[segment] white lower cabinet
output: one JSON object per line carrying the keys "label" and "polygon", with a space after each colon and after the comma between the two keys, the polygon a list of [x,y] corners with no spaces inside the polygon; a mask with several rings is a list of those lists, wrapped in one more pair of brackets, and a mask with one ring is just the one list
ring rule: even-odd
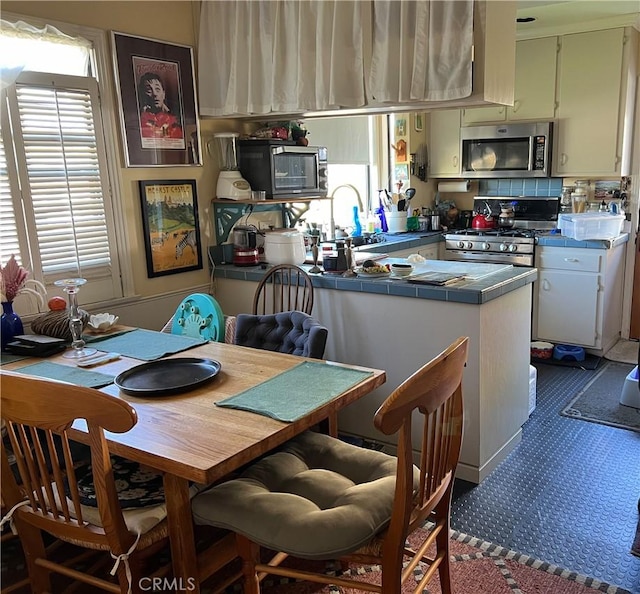
{"label": "white lower cabinet", "polygon": [[536,256],[536,266],[539,272],[534,295],[534,338],[554,343],[581,346],[600,355],[614,345],[620,334],[622,314],[623,244],[611,249],[592,249],[539,246]]}

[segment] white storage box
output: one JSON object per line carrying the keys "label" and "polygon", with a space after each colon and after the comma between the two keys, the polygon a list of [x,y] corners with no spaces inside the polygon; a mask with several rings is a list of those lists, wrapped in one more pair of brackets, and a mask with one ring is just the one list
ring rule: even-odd
{"label": "white storage box", "polygon": [[639,370],[637,365],[627,376],[621,393],[620,402],[623,405],[640,409],[640,392],[638,388],[639,376]]}
{"label": "white storage box", "polygon": [[562,235],[577,240],[597,240],[612,239],[616,237],[621,233],[625,216],[622,214],[617,215],[605,213],[561,213],[558,217],[558,228],[561,229]]}

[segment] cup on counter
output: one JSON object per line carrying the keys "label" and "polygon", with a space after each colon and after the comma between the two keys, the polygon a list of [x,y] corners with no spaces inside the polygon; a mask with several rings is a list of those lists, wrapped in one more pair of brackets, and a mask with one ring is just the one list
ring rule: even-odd
{"label": "cup on counter", "polygon": [[251,199],[255,201],[265,201],[266,199],[266,191],[260,190],[252,190],[251,193]]}
{"label": "cup on counter", "polygon": [[431,230],[434,231],[439,231],[440,229],[440,215],[432,215],[431,218]]}

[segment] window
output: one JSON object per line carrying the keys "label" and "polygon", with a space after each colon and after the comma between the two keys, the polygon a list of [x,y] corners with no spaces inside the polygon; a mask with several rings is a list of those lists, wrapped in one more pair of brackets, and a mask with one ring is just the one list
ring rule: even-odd
{"label": "window", "polygon": [[[367,217],[378,207],[378,189],[389,188],[388,175],[388,133],[387,116],[354,116],[350,117],[324,118],[304,122],[310,133],[309,144],[327,146],[329,163],[328,170],[328,194],[334,196],[333,205],[333,217],[336,226],[351,232],[354,226],[353,206],[358,206],[360,210],[360,222],[364,230]],[[328,236],[331,216],[328,201],[317,201],[311,205],[307,220],[321,223]]]}
{"label": "window", "polygon": [[[81,276],[89,280],[81,295],[83,303],[104,301],[123,296],[119,266],[108,170],[97,79],[91,73],[94,62],[91,43],[83,38],[71,38],[48,26],[36,39],[27,39],[15,25],[6,36],[3,21],[2,40],[3,56],[15,56],[18,51],[23,57],[22,70],[13,83],[2,91],[2,103],[0,167],[0,260],[4,264],[11,254],[49,289],[57,279]],[[25,296],[15,305],[21,314],[36,313],[37,304]],[[64,64],[66,73],[50,73],[59,69],[57,64]],[[64,58],[56,58],[56,49],[64,52]],[[75,73],[69,74],[70,64],[74,64]],[[31,56],[40,58],[33,64]]]}

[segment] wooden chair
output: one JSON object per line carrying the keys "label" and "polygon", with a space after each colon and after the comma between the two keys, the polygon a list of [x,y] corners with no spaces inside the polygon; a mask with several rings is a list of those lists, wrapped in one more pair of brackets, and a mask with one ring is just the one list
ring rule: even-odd
{"label": "wooden chair", "polygon": [[[258,594],[261,580],[268,574],[388,594],[408,591],[406,582],[421,561],[428,565],[413,592],[422,592],[437,569],[443,593],[451,593],[449,550],[450,505],[453,481],[462,440],[463,410],[461,383],[467,357],[468,339],[463,336],[406,380],[387,398],[375,415],[374,426],[385,435],[398,434],[397,457],[351,445],[326,435],[308,432],[292,440],[275,453],[248,467],[239,478],[216,486],[194,498],[192,505],[195,522],[229,529],[235,532],[243,566],[245,594]],[[321,560],[339,559],[344,567],[347,562],[378,564],[382,567],[381,584],[370,584],[342,575],[333,576],[279,565],[288,556]],[[418,413],[423,415],[419,468],[413,465],[412,425]],[[418,535],[413,534],[409,547],[406,540],[428,520],[434,523],[425,540],[417,543]],[[268,563],[260,562],[260,547],[278,552]],[[427,558],[427,552],[435,541],[436,555]]]}
{"label": "wooden chair", "polygon": [[[1,459],[2,499],[10,514],[24,551],[33,593],[52,592],[50,572],[59,573],[110,592],[141,592],[139,581],[141,577],[164,575],[171,568],[165,567],[154,573],[143,572],[142,561],[157,552],[167,543],[168,533],[166,522],[158,512],[158,506],[121,511],[104,430],[120,433],[130,430],[137,421],[135,410],[125,401],[96,390],[0,370],[2,383],[1,402],[1,415],[6,424],[10,449],[2,442]],[[43,532],[78,547],[109,552],[114,559],[118,558],[116,583],[80,571],[48,558],[43,538]],[[86,419],[89,435],[93,479],[97,508],[82,504],[68,431],[75,419]],[[153,520],[138,517],[148,510],[152,512]],[[135,529],[129,511],[138,515]],[[12,471],[13,455],[19,476]]]}
{"label": "wooden chair", "polygon": [[257,287],[253,303],[253,315],[262,315],[297,310],[311,315],[313,305],[313,287],[311,278],[303,269],[295,265],[282,264],[272,267],[262,279]]}

